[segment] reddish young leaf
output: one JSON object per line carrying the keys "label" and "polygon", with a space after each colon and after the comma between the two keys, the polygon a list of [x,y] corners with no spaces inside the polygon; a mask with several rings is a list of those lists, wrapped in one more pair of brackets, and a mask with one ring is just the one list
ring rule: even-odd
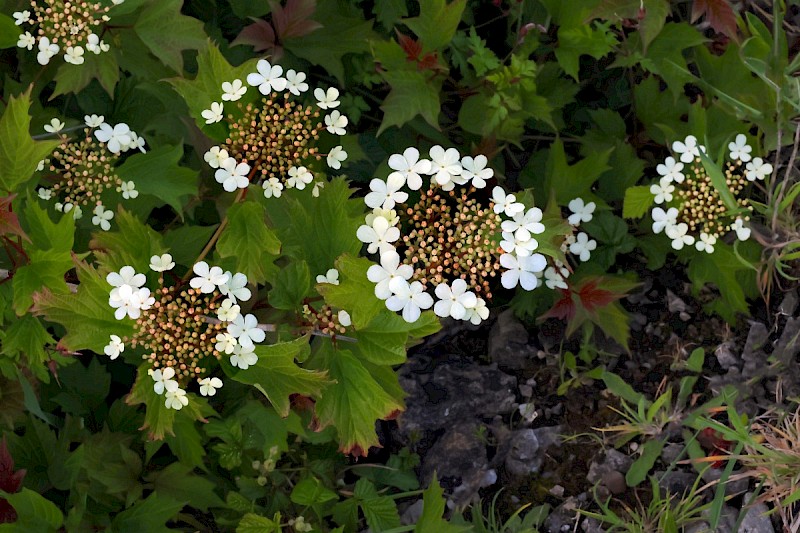
{"label": "reddish young leaf", "polygon": [[[721,433],[710,427],[706,427],[699,432],[697,439],[701,446],[711,455],[719,455],[730,451],[734,443],[723,438]],[[712,467],[717,468],[721,468],[726,461],[717,461],[712,464]]]}
{"label": "reddish young leaf", "polygon": [[232,43],[232,46],[241,45],[248,45],[253,47],[255,52],[269,51],[275,60],[282,56],[282,48],[277,43],[276,35],[271,24],[264,20],[256,20],[254,23],[247,26],[243,29]]}
{"label": "reddish young leaf", "polygon": [[0,198],[0,236],[9,234],[20,236],[27,240],[29,240],[27,236],[21,227],[17,216],[12,210],[12,202],[16,195],[15,194]]}
{"label": "reddish young leaf", "polygon": [[710,26],[716,31],[724,34],[733,39],[736,39],[737,27],[736,14],[733,9],[728,0],[694,0],[692,8],[692,13],[691,20],[694,22],[704,15]]}
{"label": "reddish young leaf", "polygon": [[539,318],[539,320],[544,320],[548,318],[557,318],[562,320],[569,321],[575,316],[576,311],[576,307],[572,297],[572,292],[569,290],[560,289],[561,296],[550,309]]}
{"label": "reddish young leaf", "polygon": [[[26,474],[25,469],[14,471],[14,462],[8,450],[5,435],[0,443],[0,490],[9,493],[15,493],[21,489],[23,479]],[[16,522],[17,514],[13,507],[4,499],[0,498],[0,524]]]}
{"label": "reddish young leaf", "polygon": [[422,51],[422,46],[420,42],[408,36],[403,34],[396,30],[396,32],[398,39],[398,43],[405,53],[408,61],[417,61]]}
{"label": "reddish young leaf", "polygon": [[285,6],[282,6],[278,0],[268,0],[272,10],[272,19],[278,38],[280,42],[292,37],[301,37],[310,33],[317,29],[321,28],[322,24],[309,18],[314,14],[316,7],[316,0],[288,0]]}
{"label": "reddish young leaf", "polygon": [[579,297],[581,304],[589,313],[593,313],[597,308],[604,307],[612,302],[625,296],[625,293],[620,294],[616,294],[608,290],[597,288],[599,279],[592,279],[584,284],[580,285],[580,288],[576,291]]}

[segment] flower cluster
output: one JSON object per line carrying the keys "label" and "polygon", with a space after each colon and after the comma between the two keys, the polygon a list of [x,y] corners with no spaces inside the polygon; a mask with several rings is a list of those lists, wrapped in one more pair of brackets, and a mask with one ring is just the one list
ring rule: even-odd
{"label": "flower cluster", "polygon": [[55,209],[65,213],[71,212],[76,220],[82,217],[84,208],[92,208],[92,223],[105,231],[110,230],[110,222],[114,216],[114,212],[104,207],[100,197],[106,190],[115,189],[125,200],[136,198],[139,194],[133,181],[123,181],[116,172],[115,167],[122,153],[134,149],[144,152],[144,140],[123,123],[112,125],[106,123],[103,116],[88,115],[84,117],[86,127],[82,138],[72,139],[60,133],[65,124],[58,119],[54,119],[44,128],[47,132],[61,135],[61,144],[49,158],[41,161],[38,169],[44,173],[44,178],[53,184],[49,187],[39,187],[38,196],[43,200],[55,199]]}
{"label": "flower cluster", "polygon": [[[576,261],[585,262],[589,260],[593,251],[597,248],[597,242],[589,237],[587,233],[582,231],[575,233],[582,223],[591,221],[593,217],[596,206],[595,202],[587,202],[579,197],[571,200],[567,206],[570,212],[566,220],[574,231],[566,236],[560,247],[562,253],[573,256]],[[566,281],[571,273],[569,266],[558,259],[552,258],[548,266],[543,273],[544,283],[548,288],[566,290],[568,286]]]}
{"label": "flower cluster", "polygon": [[245,274],[225,272],[202,261],[193,266],[194,277],[189,280],[189,286],[164,286],[163,272],[171,270],[176,265],[169,254],[151,257],[150,270],[159,273],[160,288],[153,292],[144,286],[147,277],[130,266],[123,266],[119,272],[111,272],[106,278],[112,289],[109,296],[109,305],[114,308],[116,319],[121,320],[127,317],[135,321],[135,333],[129,339],[113,335],[104,351],[111,359],[117,358],[127,345],[143,348],[143,357],[151,366],[149,371],[156,394],[165,395],[165,406],[178,410],[188,404],[187,387],[192,380],[197,383],[201,396],[213,396],[222,385],[222,380],[212,374],[223,354],[229,357],[232,365],[244,370],[256,363],[255,344],[265,340],[265,331],[260,328],[253,314],[242,315],[239,303],[250,299],[251,295]]}
{"label": "flower cluster", "polygon": [[[12,13],[17,26],[31,25],[33,33],[26,31],[19,36],[17,47],[33,50],[37,46],[37,61],[42,65],[47,65],[53,57],[63,51],[64,62],[80,66],[85,60],[84,55],[86,51],[96,54],[107,52],[110,46],[101,39],[103,24],[109,21],[108,12],[111,7],[100,2],[92,2],[76,0],[31,0],[32,11],[26,10]],[[125,0],[111,0],[114,5],[122,4]]]}
{"label": "flower cluster", "polygon": [[773,167],[758,157],[751,157],[752,147],[747,144],[746,135],[740,134],[728,145],[729,158],[724,167],[725,184],[737,205],[733,211],[726,204],[703,164],[700,153],[706,154],[706,148],[699,144],[694,136],[688,136],[683,142],[675,141],[672,146],[675,157],[669,156],[656,169],[661,178],[649,188],[657,205],[651,212],[653,220],[652,228],[654,233],[664,232],[671,240],[673,249],[679,250],[687,246],[693,246],[699,251],[713,253],[718,239],[729,231],[734,231],[739,240],[748,240],[751,231],[747,224],[752,208],[748,199],[743,193],[749,183],[764,179],[772,173]]}
{"label": "flower cluster", "polygon": [[[390,173],[386,180],[372,179],[365,203],[373,209],[357,232],[358,238],[367,245],[368,252],[378,254],[380,263],[370,267],[366,275],[375,285],[375,295],[385,301],[388,309],[401,312],[406,321],[415,322],[423,310],[432,308],[438,316],[470,321],[476,325],[488,317],[487,300],[491,298],[491,280],[500,274],[502,285],[509,289],[521,285],[526,290],[535,290],[547,263],[543,255],[534,251],[540,246],[535,236],[545,232],[540,208],[528,208],[497,185],[488,199],[483,191],[494,175],[484,155],[462,157],[456,149],[433,146],[429,152],[430,159],[421,159],[419,151],[412,147],[389,158]],[[419,191],[417,202],[409,203],[409,191]],[[423,176],[431,178],[428,187],[423,187]]]}
{"label": "flower cluster", "polygon": [[[261,183],[266,198],[280,197],[285,188],[303,189],[313,183],[313,191],[316,196],[325,182],[315,180],[313,165],[325,155],[329,168],[339,169],[348,154],[338,145],[325,154],[320,153],[317,143],[323,130],[335,136],[345,135],[348,118],[335,108],[339,106],[339,91],[334,88],[314,90],[316,105],[308,105],[295,99],[309,90],[305,73],[290,69],[284,74],[283,68],[261,59],[257,64],[257,71],[246,76],[247,86],[239,78],[222,84],[221,101],[211,103],[210,108],[200,113],[208,125],[225,120],[228,124],[228,136],[223,146],[213,146],[204,156],[205,161],[215,170],[215,178],[227,192],[247,188],[250,183]],[[257,88],[261,96],[258,100],[248,103],[241,101],[249,86]],[[230,104],[234,109],[225,114],[225,103]],[[322,120],[321,111],[330,111]]]}

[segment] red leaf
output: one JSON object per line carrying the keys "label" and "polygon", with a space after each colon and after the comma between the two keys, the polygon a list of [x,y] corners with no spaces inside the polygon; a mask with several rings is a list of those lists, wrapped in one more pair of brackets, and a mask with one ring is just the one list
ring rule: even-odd
{"label": "red leaf", "polygon": [[[0,490],[9,493],[15,493],[20,490],[24,476],[26,475],[26,469],[14,471],[14,463],[6,444],[5,435],[0,443]],[[13,507],[4,499],[0,498],[0,524],[5,523],[11,523],[16,521],[17,515]]]}
{"label": "red leaf", "polygon": [[418,65],[418,70],[435,70],[439,65],[438,54],[435,52],[430,52],[419,60]]}
{"label": "red leaf", "polygon": [[[703,448],[711,455],[717,455],[730,451],[734,443],[723,438],[721,433],[710,427],[706,427],[699,432],[697,439]],[[726,461],[716,461],[711,466],[715,468],[720,468]]]}
{"label": "red leaf", "polygon": [[694,0],[692,11],[691,21],[694,22],[704,15],[710,26],[716,31],[724,34],[733,39],[736,39],[737,29],[737,25],[736,14],[728,0]]}
{"label": "red leaf", "polygon": [[[277,41],[275,33],[271,25],[266,20],[257,20],[244,28],[232,43],[232,46],[241,45],[248,45],[253,47],[255,52],[269,51],[276,59],[282,54],[282,49],[277,45]],[[275,51],[279,49],[281,50],[280,55]]]}
{"label": "red leaf", "polygon": [[572,297],[572,292],[569,290],[560,289],[561,297],[551,308],[538,319],[543,320],[549,318],[556,318],[567,321],[571,320],[574,316],[576,312],[576,307]]}
{"label": "red leaf", "polygon": [[597,288],[598,283],[598,279],[593,279],[581,287],[577,292],[582,305],[589,313],[594,312],[595,308],[603,307],[626,295],[624,294],[616,294],[607,290]]}
{"label": "red leaf", "polygon": [[292,37],[301,37],[310,33],[323,26],[319,23],[309,18],[314,14],[316,7],[316,0],[288,0],[285,6],[281,6],[279,0],[268,0],[272,10],[272,19],[278,38],[281,42]]}
{"label": "red leaf", "polygon": [[417,61],[422,51],[422,45],[416,40],[408,36],[396,31],[398,38],[398,43],[406,54],[407,60],[410,61]]}
{"label": "red leaf", "polygon": [[0,236],[8,234],[20,236],[27,240],[29,240],[27,236],[21,227],[17,216],[12,210],[12,202],[16,196],[15,194],[6,197],[0,198]]}

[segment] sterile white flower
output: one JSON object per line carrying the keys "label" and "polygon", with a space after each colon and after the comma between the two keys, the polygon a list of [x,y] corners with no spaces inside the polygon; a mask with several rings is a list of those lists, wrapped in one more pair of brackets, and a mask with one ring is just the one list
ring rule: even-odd
{"label": "sterile white flower", "polygon": [[339,285],[339,273],[337,269],[331,268],[323,275],[316,275],[316,283],[328,283],[334,285]]}
{"label": "sterile white flower", "polygon": [[326,91],[320,88],[315,89],[314,95],[317,100],[318,107],[322,109],[332,109],[337,107],[341,104],[338,99],[340,94],[337,88],[331,87]]}
{"label": "sterile white flower", "polygon": [[312,173],[304,166],[298,167],[291,167],[288,171],[289,178],[287,180],[287,187],[302,190],[313,181],[314,177]]}
{"label": "sterile white flower", "polygon": [[64,56],[64,60],[68,63],[76,65],[80,65],[84,63],[84,51],[83,47],[79,46],[71,46],[66,48],[66,52]]}
{"label": "sterile white flower", "polygon": [[177,410],[181,410],[184,406],[188,405],[188,399],[186,391],[179,388],[172,391],[167,391],[165,395],[165,406],[172,409]]}
{"label": "sterile white flower", "polygon": [[207,377],[199,381],[200,388],[200,392],[202,396],[214,396],[217,390],[223,386],[223,381],[216,377]]}
{"label": "sterile white flower", "polygon": [[658,184],[652,184],[650,188],[650,192],[655,195],[654,201],[658,204],[672,201],[675,188],[675,186],[671,184],[671,178],[667,177],[662,177]]}
{"label": "sterile white flower", "polygon": [[585,203],[582,198],[575,198],[568,203],[568,207],[572,213],[568,218],[569,225],[577,226],[583,222],[588,222],[592,220],[596,206],[595,202]]}
{"label": "sterile white flower", "polygon": [[684,164],[675,160],[672,156],[666,158],[664,163],[657,165],[656,170],[659,175],[666,177],[677,183],[682,183],[686,177],[682,172]]}
{"label": "sterile white flower", "polygon": [[545,285],[551,289],[567,289],[568,287],[566,280],[569,275],[569,270],[564,265],[557,261],[555,266],[549,266],[544,272]]}
{"label": "sterile white flower", "polygon": [[764,162],[761,157],[756,157],[751,162],[747,163],[745,175],[747,180],[751,181],[759,180],[763,180],[773,172],[773,168],[771,164]]}
{"label": "sterile white flower", "polygon": [[197,289],[206,294],[213,292],[215,288],[228,282],[229,276],[223,272],[219,266],[209,267],[208,263],[204,261],[200,261],[193,266],[193,272],[197,275],[190,280],[190,287]]}
{"label": "sterile white flower", "polygon": [[525,207],[522,203],[516,202],[516,198],[514,194],[506,194],[502,187],[498,186],[494,186],[492,193],[492,199],[495,205],[493,209],[496,214],[505,213],[506,216],[513,217],[520,212],[524,211]]}
{"label": "sterile white flower", "polygon": [[209,109],[201,111],[201,115],[205,120],[205,124],[212,124],[221,121],[223,117],[223,110],[224,112],[223,104],[219,102],[212,102]]}
{"label": "sterile white flower", "polygon": [[382,251],[393,249],[392,243],[396,241],[400,238],[400,232],[399,228],[390,225],[388,219],[378,216],[374,220],[371,226],[363,225],[358,228],[357,233],[357,238],[362,242],[368,245],[368,253],[376,253],[379,249]]}
{"label": "sterile white flower", "polygon": [[322,181],[315,181],[312,190],[312,196],[316,198],[320,196],[320,192],[324,187],[326,182]]}
{"label": "sterile white flower", "polygon": [[668,226],[665,231],[666,235],[673,240],[671,244],[673,249],[678,250],[682,249],[686,245],[690,246],[694,244],[695,240],[693,236],[688,234],[688,225],[685,223],[680,223],[670,226]]}
{"label": "sterile white flower", "polygon": [[45,162],[45,160],[41,160],[37,165],[36,171],[40,171],[44,170]]}
{"label": "sterile white flower", "polygon": [[347,311],[343,310],[339,310],[337,314],[337,319],[340,325],[345,326],[343,327],[348,327],[352,325],[352,320],[350,315]]}
{"label": "sterile white flower", "polygon": [[341,114],[338,110],[333,110],[331,114],[326,116],[324,120],[328,132],[337,135],[345,135],[347,129],[345,129],[349,122],[347,117]]}
{"label": "sterile white flower", "polygon": [[747,162],[751,160],[752,147],[747,144],[747,140],[745,134],[738,134],[733,142],[728,144],[728,148],[730,152],[730,158],[734,160],[738,159],[743,162]]}
{"label": "sterile white flower", "polygon": [[91,115],[85,115],[84,118],[86,126],[90,128],[94,128],[98,127],[104,123],[104,116],[93,114]]}
{"label": "sterile white flower", "polygon": [[244,370],[245,370],[257,363],[258,357],[254,352],[254,346],[245,347],[238,343],[234,348],[233,355],[230,356],[230,364]]}
{"label": "sterile white flower", "polygon": [[135,183],[132,181],[123,181],[120,186],[119,191],[121,192],[124,199],[134,199],[138,197],[139,193],[135,188]]}
{"label": "sterile white flower", "polygon": [[517,255],[521,257],[530,256],[532,252],[538,248],[538,241],[534,238],[530,237],[526,239],[516,239],[516,233],[514,233],[503,231],[501,233],[502,239],[500,245],[503,250],[508,253]]}
{"label": "sterile white flower", "polygon": [[655,207],[652,212],[653,221],[652,228],[653,232],[657,234],[669,227],[677,223],[677,218],[679,213],[678,209],[674,207],[670,208],[666,211],[659,207]]}
{"label": "sterile white flower", "polygon": [[474,307],[477,303],[477,298],[475,294],[469,291],[465,281],[459,278],[453,281],[451,286],[446,283],[439,284],[435,290],[435,294],[440,300],[435,303],[434,308],[434,313],[438,316],[443,318],[448,317],[458,320],[463,319],[467,313],[467,308]]}
{"label": "sterile white flower", "polygon": [[683,142],[679,141],[675,141],[672,146],[673,152],[680,155],[680,161],[684,163],[691,163],[697,157],[699,157],[701,150],[704,154],[706,151],[704,146],[698,145],[696,136],[691,135],[687,136]]}
{"label": "sterile white flower", "polygon": [[80,219],[82,216],[82,209],[81,207],[76,205],[72,211],[73,219],[76,220]]}
{"label": "sterile white flower", "polygon": [[423,183],[420,174],[429,175],[431,171],[431,162],[425,159],[419,160],[420,153],[415,147],[409,147],[401,154],[394,154],[389,157],[388,163],[390,168],[400,173],[405,179],[408,185],[411,190],[419,190]]}
{"label": "sterile white flower", "polygon": [[290,68],[286,73],[287,89],[294,95],[298,96],[309,89],[309,85],[305,83],[306,75],[304,72],[298,72]]}
{"label": "sterile white flower", "polygon": [[400,218],[396,211],[397,210],[387,210],[380,208],[376,208],[370,213],[365,216],[365,220],[366,224],[371,226],[374,222],[375,218],[380,217],[386,218],[391,226],[395,226],[400,223]]}
{"label": "sterile white flower", "polygon": [[695,248],[699,251],[704,251],[710,254],[714,252],[714,245],[716,244],[717,238],[713,235],[708,234],[702,231],[699,238],[695,243]]}
{"label": "sterile white flower", "polygon": [[43,200],[50,200],[52,196],[52,190],[45,188],[39,188],[37,191],[38,196]]}
{"label": "sterile white flower", "polygon": [[581,232],[576,237],[576,242],[571,245],[569,249],[572,254],[577,255],[582,262],[586,262],[590,259],[591,251],[595,250],[597,246],[597,242],[589,237],[585,232]]}
{"label": "sterile white flower", "polygon": [[155,255],[151,256],[149,265],[150,269],[156,272],[162,272],[171,270],[175,265],[173,258],[170,253],[166,253],[159,256]]}
{"label": "sterile white flower", "polygon": [[232,322],[240,313],[241,308],[230,298],[226,298],[217,310],[217,316],[220,321],[227,322]]}
{"label": "sterile white flower", "polygon": [[258,322],[255,316],[251,314],[244,316],[240,314],[229,324],[227,330],[233,337],[237,339],[238,344],[245,348],[252,348],[254,344],[264,341],[266,332],[258,327]]}
{"label": "sterile white flower", "polygon": [[530,291],[535,289],[540,283],[539,279],[536,274],[545,270],[547,263],[546,259],[543,255],[538,253],[528,256],[518,257],[509,253],[501,254],[499,261],[502,267],[507,270],[501,274],[501,283],[504,288],[509,289],[515,288],[518,284],[522,286],[524,290]]}
{"label": "sterile white flower", "polygon": [[467,320],[475,325],[479,325],[484,320],[488,319],[490,313],[485,301],[482,298],[478,297],[474,306],[466,308],[466,314],[463,320]]}
{"label": "sterile white flower", "polygon": [[86,44],[86,48],[87,50],[96,54],[100,54],[103,51],[102,46],[100,39],[97,35],[92,33],[88,36]]}
{"label": "sterile white flower", "polygon": [[402,173],[398,172],[392,172],[388,177],[386,181],[376,178],[371,180],[369,185],[372,192],[368,193],[364,199],[367,206],[371,208],[393,209],[397,203],[404,203],[408,198],[408,193],[401,190],[405,184],[405,179]]}
{"label": "sterile white flower", "polygon": [[431,161],[431,173],[436,183],[442,186],[446,185],[452,181],[454,177],[461,174],[463,169],[460,163],[460,156],[458,152],[455,148],[450,148],[446,150],[437,144],[430,149],[429,154]]}
{"label": "sterile white flower", "polygon": [[104,347],[104,353],[112,360],[116,359],[124,350],[125,347],[120,337],[116,335],[110,335],[110,340],[109,344]]}
{"label": "sterile white flower", "polygon": [[237,189],[244,189],[248,187],[249,183],[248,175],[251,169],[250,165],[246,163],[237,163],[235,158],[230,157],[221,163],[221,167],[215,171],[215,178],[217,182],[222,184],[224,190],[228,192],[232,192]]}
{"label": "sterile white flower", "polygon": [[737,218],[734,224],[731,225],[730,229],[736,232],[737,238],[742,241],[748,240],[751,235],[751,228],[744,226],[744,222],[741,218]]}
{"label": "sterile white flower", "polygon": [[227,150],[223,149],[218,146],[213,146],[204,155],[204,159],[209,166],[215,169],[220,168],[223,162],[224,162],[230,158]]}
{"label": "sterile white flower", "polygon": [[154,390],[158,395],[162,395],[165,391],[169,392],[173,392],[179,388],[179,385],[177,381],[173,379],[175,375],[175,370],[169,366],[162,369],[151,370],[150,374],[154,382]]}
{"label": "sterile white flower", "polygon": [[144,274],[139,273],[137,274],[132,266],[126,265],[121,268],[119,272],[111,272],[106,277],[106,281],[113,287],[118,288],[124,285],[128,285],[134,288],[138,289],[146,283],[146,278]]}
{"label": "sterile white flower", "polygon": [[398,279],[405,281],[411,278],[414,270],[412,266],[404,264],[400,265],[400,256],[395,250],[391,250],[380,253],[380,265],[371,265],[367,271],[367,277],[371,282],[376,283],[375,291],[375,295],[382,300],[386,300],[391,297],[393,293],[392,286],[393,280]]}
{"label": "sterile white flower", "polygon": [[36,42],[35,38],[30,32],[26,31],[19,36],[17,44],[18,47],[27,49],[28,50],[32,50]]}
{"label": "sterile white flower", "polygon": [[103,205],[97,205],[93,211],[94,215],[91,221],[93,225],[97,225],[104,231],[110,230],[111,226],[110,222],[114,217],[114,212],[110,210],[106,210]]}
{"label": "sterile white flower", "polygon": [[61,121],[57,118],[52,118],[50,123],[44,126],[44,130],[49,133],[57,133],[61,131],[64,127],[65,123]]}
{"label": "sterile white flower", "polygon": [[248,301],[251,297],[251,291],[247,287],[248,280],[245,274],[241,273],[234,274],[228,271],[224,273],[228,277],[228,281],[219,285],[219,289],[221,294],[231,299],[235,304],[239,301]]}
{"label": "sterile white flower", "polygon": [[47,65],[52,57],[53,57],[59,52],[60,48],[57,44],[51,43],[48,37],[40,37],[38,44],[39,51],[37,55],[37,61],[42,65]]}
{"label": "sterile white flower", "polygon": [[263,95],[269,95],[272,91],[281,92],[286,88],[287,82],[286,78],[282,77],[283,69],[280,65],[272,65],[267,61],[262,59],[258,61],[256,67],[258,72],[248,74],[246,79],[248,84],[252,86],[258,86],[259,92]]}
{"label": "sterile white flower", "polygon": [[232,354],[234,351],[237,344],[236,339],[229,333],[225,332],[221,332],[216,335],[215,349],[220,352],[227,354]]}
{"label": "sterile white flower", "polygon": [[30,22],[30,11],[26,10],[21,11],[12,13],[12,15],[15,20],[15,24],[19,26],[27,22]]}
{"label": "sterile white flower", "polygon": [[124,123],[120,123],[114,126],[104,123],[99,126],[94,133],[98,141],[105,143],[109,151],[115,154],[119,154],[123,146],[128,146],[131,141],[131,132],[129,126]]}
{"label": "sterile white flower", "polygon": [[461,176],[466,180],[471,180],[471,185],[478,189],[483,189],[486,185],[486,181],[492,178],[494,174],[493,169],[487,168],[488,160],[485,155],[478,155],[474,157],[466,156],[461,160],[462,171]]}
{"label": "sterile white flower", "polygon": [[501,223],[501,228],[503,232],[507,232],[514,233],[514,239],[520,242],[524,242],[529,240],[533,234],[540,234],[544,232],[546,228],[541,222],[543,214],[539,208],[533,207],[524,212],[517,213],[511,220],[506,220]]}
{"label": "sterile white flower", "polygon": [[123,148],[123,152],[129,149],[135,149],[133,148],[139,149],[141,153],[146,153],[146,149],[144,148],[145,142],[144,138],[137,135],[135,132],[131,131],[130,134],[131,139],[130,143]]}
{"label": "sterile white flower", "polygon": [[262,182],[262,186],[264,193],[265,198],[270,198],[272,197],[279,198],[282,194],[284,187],[281,181],[277,177],[273,177]]}
{"label": "sterile white flower", "polygon": [[326,158],[326,161],[329,167],[337,170],[341,168],[341,163],[346,160],[348,155],[341,145],[332,148],[329,152]]}
{"label": "sterile white flower", "polygon": [[240,79],[236,79],[231,82],[223,82],[222,87],[223,93],[221,97],[223,101],[237,101],[247,92],[247,88]]}
{"label": "sterile white flower", "polygon": [[431,308],[433,305],[433,299],[424,289],[422,285],[419,281],[415,281],[409,284],[406,280],[401,277],[395,277],[389,283],[393,293],[386,301],[386,305],[389,310],[396,311],[402,311],[402,317],[407,322],[412,323],[419,319],[422,310]]}

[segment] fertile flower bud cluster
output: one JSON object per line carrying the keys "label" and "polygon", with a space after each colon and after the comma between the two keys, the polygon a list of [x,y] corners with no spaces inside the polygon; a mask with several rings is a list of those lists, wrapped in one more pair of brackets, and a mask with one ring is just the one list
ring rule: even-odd
{"label": "fertile flower bud cluster", "polygon": [[[385,301],[388,309],[401,312],[407,322],[415,322],[423,310],[432,308],[438,316],[470,321],[476,325],[488,317],[487,300],[491,298],[491,279],[501,273],[501,284],[508,289],[521,284],[526,291],[535,289],[547,263],[543,254],[533,252],[540,246],[535,237],[545,231],[541,210],[535,207],[528,209],[500,187],[493,187],[491,199],[481,192],[494,175],[484,155],[462,157],[457,150],[434,146],[429,153],[430,159],[421,159],[419,151],[413,147],[390,157],[389,166],[393,171],[386,180],[372,179],[365,203],[373,209],[357,232],[358,238],[367,245],[368,252],[379,254],[379,263],[370,267],[367,276],[375,285],[375,295]],[[419,191],[419,201],[406,205],[410,191]],[[429,187],[423,187],[423,176],[430,176]]]}
{"label": "fertile flower bud cluster", "polygon": [[[111,188],[121,193],[123,199],[134,199],[139,194],[133,181],[123,181],[118,175],[115,168],[122,152],[134,149],[144,152],[144,140],[123,123],[112,126],[104,122],[104,117],[95,115],[85,117],[86,128],[82,138],[72,139],[61,133],[61,144],[50,157],[40,163],[39,170],[43,172],[46,180],[53,182],[50,188],[40,187],[37,193],[42,200],[55,200],[55,207],[59,212],[72,213],[75,220],[82,217],[84,208],[92,209],[92,223],[107,232],[110,228],[110,222],[114,216],[113,210],[105,209],[100,196]],[[64,128],[64,123],[54,118],[44,129],[49,133],[58,133]]]}
{"label": "fertile flower bud cluster", "polygon": [[154,392],[165,397],[165,406],[178,410],[188,404],[187,387],[192,381],[196,382],[202,396],[213,396],[222,385],[222,380],[211,375],[217,366],[217,361],[224,355],[229,356],[232,365],[245,370],[256,363],[255,344],[265,340],[265,331],[259,328],[256,318],[252,314],[242,315],[239,303],[250,299],[251,295],[245,274],[224,272],[218,267],[211,267],[205,262],[196,263],[188,286],[164,286],[163,272],[171,270],[176,265],[169,254],[151,257],[150,270],[159,273],[160,288],[153,293],[145,286],[146,277],[129,265],[107,275],[107,281],[112,287],[109,297],[109,305],[115,309],[115,316],[119,321],[127,317],[135,321],[135,332],[130,338],[113,335],[104,351],[111,359],[117,358],[127,345],[144,349],[143,359],[150,363],[149,373],[154,382]]}
{"label": "fertile flower bud cluster", "polygon": [[[207,125],[225,120],[228,124],[228,136],[223,146],[213,146],[203,158],[215,172],[215,179],[229,192],[248,187],[250,183],[261,183],[266,198],[280,197],[285,188],[303,189],[313,183],[313,191],[317,196],[324,182],[315,182],[314,164],[323,158],[316,144],[323,130],[338,136],[345,135],[348,119],[337,110],[339,93],[336,88],[315,89],[316,105],[309,105],[294,100],[309,90],[305,73],[290,69],[284,74],[282,67],[261,59],[257,64],[257,72],[251,73],[246,78],[248,86],[256,87],[262,96],[259,100],[248,103],[240,101],[249,88],[238,79],[222,84],[221,102],[214,102],[201,113]],[[325,156],[329,168],[339,169],[347,156],[341,146],[336,146]],[[224,102],[235,102],[233,110],[225,114]],[[333,110],[321,120],[321,110]]]}
{"label": "fertile flower bud cluster", "polygon": [[673,249],[679,250],[686,246],[693,246],[699,251],[713,254],[717,240],[729,231],[734,231],[739,240],[748,240],[751,229],[745,224],[749,221],[752,208],[744,193],[748,184],[757,180],[763,180],[773,172],[772,166],[758,157],[751,157],[752,147],[747,144],[745,135],[739,134],[733,142],[729,143],[729,160],[725,164],[723,172],[726,186],[737,206],[733,211],[725,203],[722,196],[709,175],[700,156],[706,153],[705,147],[697,143],[697,139],[690,135],[682,142],[673,142],[672,149],[676,157],[667,157],[665,161],[657,166],[657,171],[661,177],[658,183],[651,185],[650,191],[657,205],[652,211],[654,233],[664,232],[671,240]]}
{"label": "fertile flower bud cluster", "polygon": [[[33,33],[26,31],[19,36],[17,47],[33,50],[34,46],[38,48],[37,61],[42,65],[47,65],[53,57],[63,51],[65,62],[80,66],[85,60],[84,55],[86,51],[98,54],[109,51],[109,45],[101,40],[102,30],[101,26],[110,20],[107,14],[111,7],[101,2],[92,2],[77,0],[31,0],[32,13],[28,10],[13,13],[16,25],[31,25]],[[122,4],[124,0],[111,0],[114,5]]]}

